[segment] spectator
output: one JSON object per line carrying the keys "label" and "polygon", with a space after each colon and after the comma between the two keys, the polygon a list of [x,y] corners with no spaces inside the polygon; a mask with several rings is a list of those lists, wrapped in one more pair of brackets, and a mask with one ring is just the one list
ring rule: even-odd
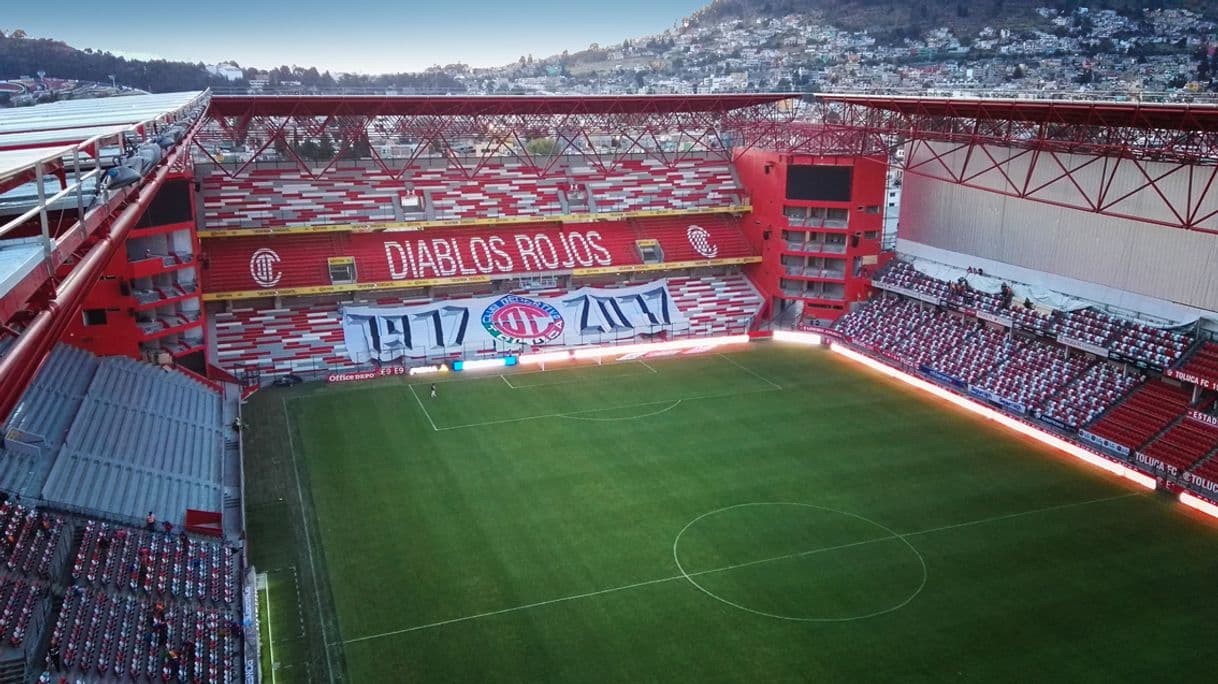
{"label": "spectator", "polygon": [[146,517],[146,529],[152,532],[155,528],[156,522],[156,517],[152,511],[150,511]]}
{"label": "spectator", "polygon": [[1025,298],[1023,305],[1025,309],[1031,310],[1034,308],[1034,304],[1030,298]]}

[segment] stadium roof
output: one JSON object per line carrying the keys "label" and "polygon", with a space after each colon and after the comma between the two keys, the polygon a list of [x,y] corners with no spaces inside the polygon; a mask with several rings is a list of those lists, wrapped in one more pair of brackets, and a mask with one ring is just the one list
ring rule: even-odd
{"label": "stadium roof", "polygon": [[982,120],[1008,121],[1112,127],[1127,127],[1197,131],[1218,131],[1218,104],[1163,103],[1036,99],[969,98],[832,94],[817,94],[817,101],[851,104],[890,111],[907,116],[955,117]]}
{"label": "stadium roof", "polygon": [[54,162],[78,147],[87,152],[103,140],[116,138],[127,131],[140,132],[141,127],[161,121],[170,121],[205,95],[201,91],[151,95],[138,95],[98,99],[61,101],[22,108],[0,110],[0,189],[5,180],[31,170],[38,162]]}
{"label": "stadium roof", "polygon": [[209,112],[213,116],[324,116],[336,114],[354,115],[453,116],[521,114],[549,115],[604,114],[659,114],[685,112],[721,112],[774,103],[799,96],[788,94],[711,94],[703,95],[530,96],[404,96],[332,95],[309,96],[257,95],[213,96]]}

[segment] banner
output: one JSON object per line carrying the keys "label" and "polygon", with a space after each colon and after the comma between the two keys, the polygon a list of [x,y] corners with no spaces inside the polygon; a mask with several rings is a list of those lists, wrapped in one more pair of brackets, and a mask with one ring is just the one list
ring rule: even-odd
{"label": "banner", "polygon": [[627,288],[582,288],[558,297],[497,296],[441,301],[411,306],[346,306],[343,310],[343,326],[346,348],[352,361],[362,363],[372,360],[384,362],[404,357],[417,358],[467,352],[502,352],[542,346],[571,346],[618,341],[660,333],[680,333],[689,329],[688,319],[675,304],[664,280]]}
{"label": "banner", "polygon": [[1203,388],[1213,390],[1218,388],[1218,384],[1208,378],[1204,378],[1195,374],[1175,369],[1170,369],[1166,371],[1166,375],[1184,382],[1197,385]]}
{"label": "banner", "polygon": [[924,374],[941,383],[961,389],[965,388],[966,384],[961,380],[925,365],[918,369]]}

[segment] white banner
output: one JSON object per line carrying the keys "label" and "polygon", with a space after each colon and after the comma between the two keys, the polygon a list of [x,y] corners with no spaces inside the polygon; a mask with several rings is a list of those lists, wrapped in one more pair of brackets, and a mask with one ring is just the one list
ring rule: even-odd
{"label": "white banner", "polygon": [[664,332],[685,332],[690,323],[674,302],[664,279],[643,285],[624,288],[581,288],[560,297],[533,297],[509,295],[442,301],[414,306],[346,306],[343,311],[343,327],[347,351],[353,362],[388,361],[404,357],[430,357],[457,352],[509,351],[540,346],[565,346],[616,341]]}

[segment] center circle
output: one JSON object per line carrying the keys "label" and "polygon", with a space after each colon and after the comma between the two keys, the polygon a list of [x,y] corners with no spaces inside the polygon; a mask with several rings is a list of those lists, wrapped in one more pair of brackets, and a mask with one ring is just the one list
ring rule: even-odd
{"label": "center circle", "polygon": [[848,622],[876,617],[899,610],[914,600],[926,585],[928,573],[924,556],[905,537],[878,522],[850,512],[798,502],[759,502],[733,505],[703,513],[682,527],[673,542],[673,559],[682,576],[698,590],[717,601],[755,615],[796,622]]}

